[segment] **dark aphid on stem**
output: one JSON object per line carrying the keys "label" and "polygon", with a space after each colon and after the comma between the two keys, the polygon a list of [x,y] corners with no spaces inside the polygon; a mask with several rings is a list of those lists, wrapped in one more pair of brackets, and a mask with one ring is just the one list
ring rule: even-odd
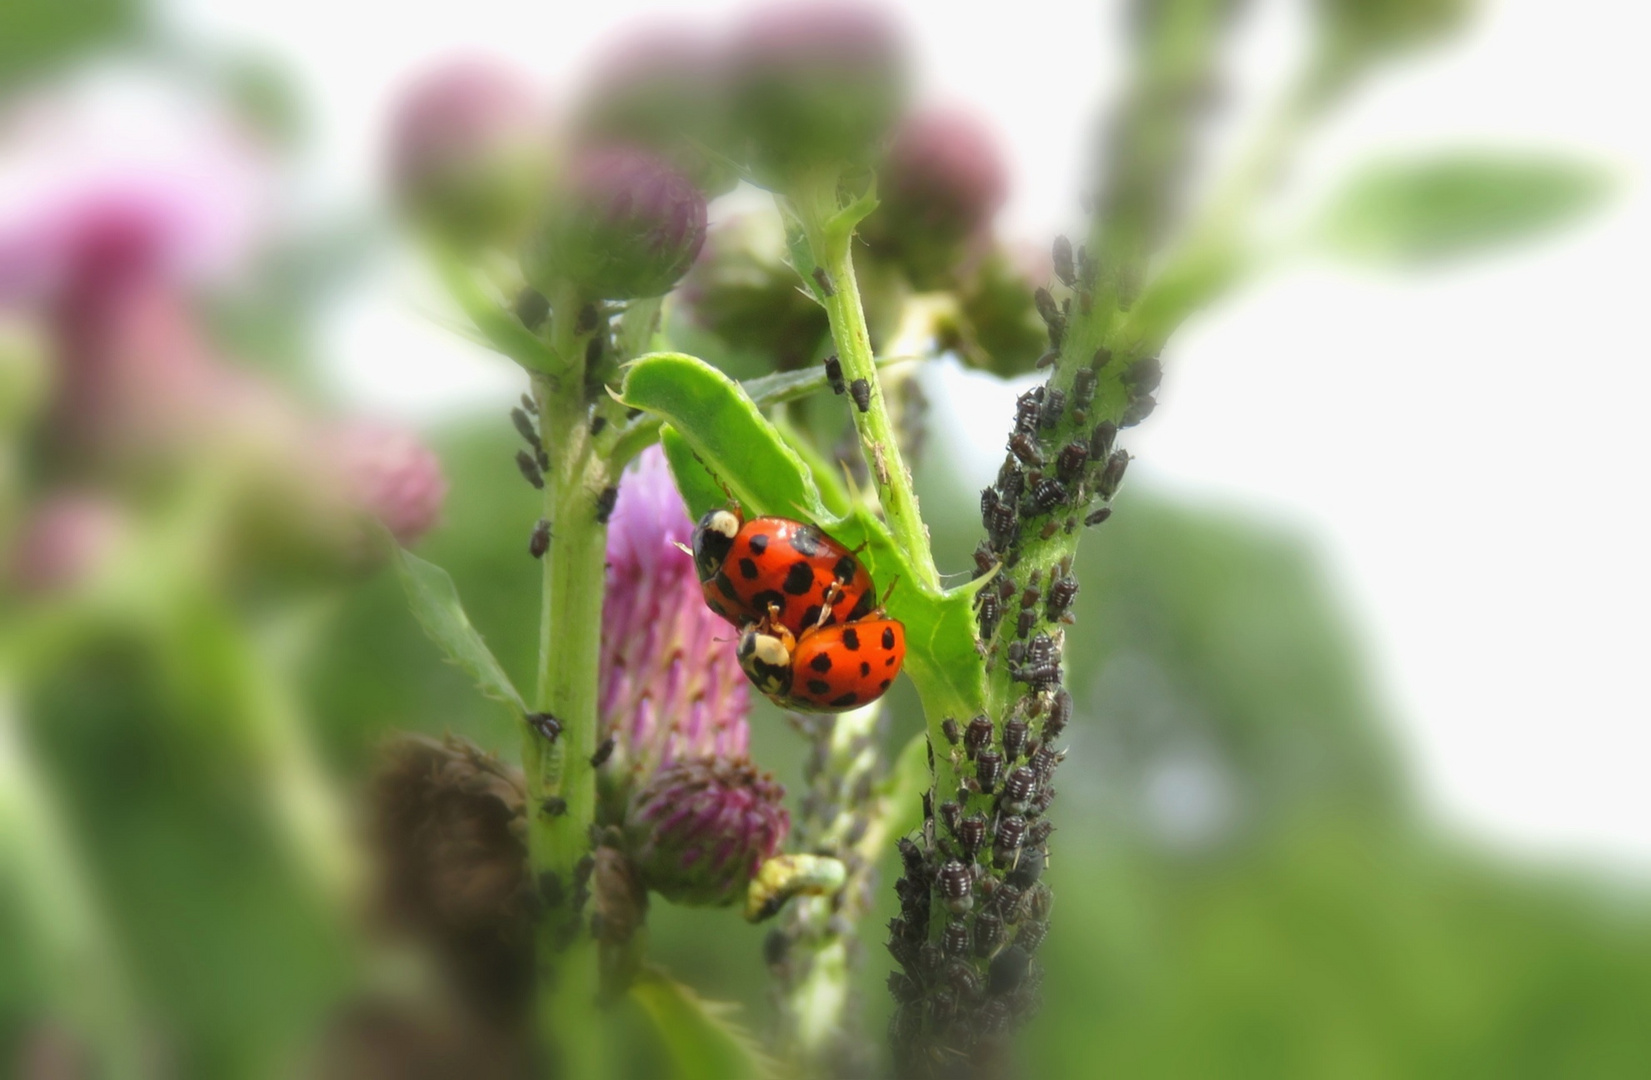
{"label": "dark aphid on stem", "polygon": [[1026,812],[1029,816],[1036,817],[1046,813],[1055,798],[1056,792],[1052,786],[1044,785],[1038,792],[1030,804]]}
{"label": "dark aphid on stem", "polygon": [[1058,578],[1051,584],[1046,607],[1046,617],[1051,621],[1056,621],[1062,618],[1066,613],[1079,590],[1079,584],[1077,578],[1069,575]]}
{"label": "dark aphid on stem", "polygon": [[1021,510],[1026,517],[1033,517],[1050,512],[1065,503],[1069,495],[1066,485],[1053,478],[1044,478],[1036,483],[1023,499]]}
{"label": "dark aphid on stem", "polygon": [[1021,901],[1025,892],[1019,887],[1006,881],[1000,882],[992,898],[994,908],[1006,923],[1016,923],[1021,917]]}
{"label": "dark aphid on stem", "polygon": [[975,572],[973,576],[977,579],[986,575],[997,565],[997,559],[988,542],[983,539],[977,546],[974,552]]}
{"label": "dark aphid on stem", "polygon": [[1088,460],[1088,448],[1083,441],[1074,441],[1069,443],[1061,450],[1056,463],[1056,475],[1061,481],[1069,484],[1081,474]]}
{"label": "dark aphid on stem", "polygon": [[1030,964],[1030,957],[1026,950],[1015,944],[1011,944],[1000,951],[992,960],[988,968],[988,992],[996,997],[1006,995],[1017,989],[1026,977]]}
{"label": "dark aphid on stem", "polygon": [[1054,365],[1058,360],[1060,355],[1058,351],[1051,349],[1040,355],[1035,362],[1034,367],[1040,370]]}
{"label": "dark aphid on stem", "polygon": [[1008,448],[1013,455],[1028,466],[1042,466],[1044,460],[1032,436],[1025,432],[1021,431],[1014,434],[1008,441]]}
{"label": "dark aphid on stem", "polygon": [[984,793],[992,793],[1003,774],[1003,758],[1001,753],[988,747],[982,749],[975,755],[976,779]]}
{"label": "dark aphid on stem", "polygon": [[549,313],[549,303],[545,296],[530,287],[521,290],[515,299],[514,310],[518,319],[527,330],[536,331],[542,326]]}
{"label": "dark aphid on stem", "polygon": [[608,420],[606,416],[599,413],[593,413],[589,426],[589,433],[593,438],[601,434],[608,424]]}
{"label": "dark aphid on stem", "polygon": [[1109,421],[1101,421],[1091,432],[1088,450],[1090,460],[1098,463],[1104,461],[1111,452],[1118,429],[1116,425]]}
{"label": "dark aphid on stem", "polygon": [[1025,638],[1037,624],[1038,618],[1035,609],[1027,608],[1019,611],[1016,623],[1016,637]]}
{"label": "dark aphid on stem", "polygon": [[824,267],[816,266],[811,272],[811,276],[823,297],[828,298],[835,296],[835,287],[829,274]]}
{"label": "dark aphid on stem", "polygon": [[1158,357],[1152,356],[1140,359],[1131,364],[1123,378],[1135,395],[1151,394],[1160,386],[1162,378],[1162,366]]}
{"label": "dark aphid on stem", "polygon": [[557,796],[547,796],[541,800],[540,807],[541,813],[548,817],[557,817],[564,816],[567,812],[567,803],[565,799]]}
{"label": "dark aphid on stem", "polygon": [[989,538],[995,547],[1001,550],[1009,545],[1015,537],[1019,524],[1018,512],[1014,506],[1000,504],[985,516],[984,523]]}
{"label": "dark aphid on stem", "polygon": [[824,368],[828,382],[834,394],[841,396],[846,393],[846,386],[843,377],[840,359],[837,353],[831,353],[824,359]]}
{"label": "dark aphid on stem", "polygon": [[596,370],[600,363],[607,343],[602,335],[590,339],[586,346],[585,357],[588,378],[590,374]]}
{"label": "dark aphid on stem", "polygon": [[544,486],[544,481],[541,469],[529,452],[525,450],[519,450],[516,455],[515,460],[522,475],[534,488],[542,490]]}
{"label": "dark aphid on stem", "polygon": [[1104,506],[1089,513],[1084,519],[1085,526],[1096,526],[1106,521],[1112,515],[1112,508]]}
{"label": "dark aphid on stem", "polygon": [[563,725],[559,719],[549,712],[526,713],[525,720],[538,734],[549,742],[554,743],[560,735],[563,729]]}
{"label": "dark aphid on stem", "polygon": [[1001,606],[997,595],[989,592],[982,592],[977,599],[978,606],[977,619],[981,640],[988,640],[994,636],[1001,619]]}
{"label": "dark aphid on stem", "polygon": [[860,378],[854,380],[849,387],[850,395],[859,411],[864,414],[869,411],[871,396],[871,388],[868,380]]}
{"label": "dark aphid on stem", "polygon": [[575,332],[581,336],[593,333],[598,328],[600,316],[597,307],[594,303],[586,303],[578,311],[575,326]]}
{"label": "dark aphid on stem", "polygon": [[1020,598],[1020,607],[1024,609],[1034,607],[1039,601],[1041,597],[1041,592],[1035,582],[1027,585]]}
{"label": "dark aphid on stem", "polygon": [[1064,392],[1058,389],[1050,388],[1044,396],[1040,417],[1040,426],[1046,430],[1057,426],[1065,409],[1066,403],[1066,396]]}
{"label": "dark aphid on stem", "polygon": [[997,594],[1000,599],[1006,606],[1015,595],[1017,588],[1015,581],[1010,575],[1005,574],[999,577]]}
{"label": "dark aphid on stem", "polygon": [[1081,368],[1074,374],[1072,390],[1072,403],[1076,408],[1085,409],[1092,403],[1098,382],[1098,374],[1090,368]]}
{"label": "dark aphid on stem", "polygon": [[520,398],[521,407],[530,414],[536,416],[539,414],[538,405],[529,393],[523,393]]}
{"label": "dark aphid on stem", "polygon": [[1071,240],[1064,236],[1057,236],[1053,243],[1052,253],[1054,273],[1059,280],[1068,287],[1076,287],[1078,279]]}
{"label": "dark aphid on stem", "polygon": [[1032,756],[1027,767],[1031,769],[1035,777],[1040,780],[1046,781],[1051,777],[1054,770],[1064,758],[1064,751],[1057,751],[1047,744],[1040,747]]}
{"label": "dark aphid on stem", "polygon": [[897,840],[897,852],[901,858],[903,867],[907,876],[919,881],[925,876],[926,868],[923,852],[916,842],[907,837],[902,837]]}
{"label": "dark aphid on stem", "polygon": [[949,832],[955,835],[961,823],[961,807],[957,802],[948,800],[941,803],[939,807],[939,818]]}
{"label": "dark aphid on stem", "polygon": [[972,718],[964,732],[963,743],[967,754],[972,758],[990,742],[993,732],[992,720],[983,714]]}
{"label": "dark aphid on stem", "polygon": [[1043,742],[1048,743],[1059,738],[1061,733],[1067,731],[1067,723],[1071,723],[1071,694],[1063,686],[1048,704],[1048,717],[1043,718]]}
{"label": "dark aphid on stem", "polygon": [[1006,458],[999,471],[996,484],[1005,501],[1012,503],[1017,500],[1024,488],[1025,480],[1025,471],[1014,458]]}
{"label": "dark aphid on stem", "polygon": [[1090,369],[1097,374],[1112,361],[1112,351],[1104,346],[1097,348],[1091,359]]}
{"label": "dark aphid on stem", "polygon": [[977,814],[960,821],[956,835],[964,859],[973,862],[985,843],[987,832],[987,823],[984,817]]}
{"label": "dark aphid on stem", "polygon": [[982,489],[980,495],[980,507],[983,523],[988,522],[996,509],[1002,501],[999,491],[995,486],[989,486]]}
{"label": "dark aphid on stem", "polygon": [[595,516],[597,521],[603,525],[607,524],[617,502],[618,492],[617,486],[609,485],[602,490],[598,495],[595,502]]}
{"label": "dark aphid on stem", "polygon": [[512,423],[518,432],[531,448],[537,450],[541,448],[541,440],[528,413],[523,409],[518,407],[512,409],[510,414]]}
{"label": "dark aphid on stem", "polygon": [[1130,457],[1127,451],[1120,449],[1113,452],[1107,459],[1097,485],[1098,494],[1104,499],[1109,501],[1115,496],[1127,469]]}
{"label": "dark aphid on stem", "polygon": [[1065,320],[1057,303],[1048,289],[1040,286],[1034,293],[1034,303],[1038,313],[1044,322],[1052,328],[1057,323],[1064,324]]}
{"label": "dark aphid on stem", "polygon": [[1034,433],[1042,410],[1043,387],[1039,386],[1020,395],[1016,402],[1016,417],[1014,429],[1017,433]]}
{"label": "dark aphid on stem", "polygon": [[[948,986],[958,994],[961,999],[972,1000],[979,997],[981,988],[980,979],[973,966],[959,959],[955,959],[946,965],[945,976]],[[967,935],[965,930],[964,943],[966,949]]]}
{"label": "dark aphid on stem", "polygon": [[1026,845],[1033,847],[1040,847],[1047,842],[1055,828],[1052,822],[1045,819],[1038,821],[1031,826],[1027,834]]}
{"label": "dark aphid on stem", "polygon": [[961,740],[961,729],[957,720],[952,717],[945,717],[942,722],[942,731],[944,736],[951,745],[958,745]]}
{"label": "dark aphid on stem", "polygon": [[1048,540],[1054,536],[1060,529],[1060,522],[1056,520],[1051,519],[1044,524],[1040,530],[1039,535],[1040,540]]}
{"label": "dark aphid on stem", "polygon": [[891,996],[899,1003],[905,1004],[917,1001],[922,995],[922,986],[903,971],[890,971],[887,977],[886,984]]}
{"label": "dark aphid on stem", "polygon": [[967,911],[973,906],[972,889],[972,874],[968,866],[956,860],[950,860],[943,864],[936,875],[935,886],[949,910],[959,914]]}
{"label": "dark aphid on stem", "polygon": [[598,745],[590,760],[591,768],[601,768],[609,759],[614,751],[616,744],[616,736],[610,735]]}
{"label": "dark aphid on stem", "polygon": [[1003,749],[1007,760],[1011,763],[1020,758],[1025,750],[1029,732],[1029,725],[1026,719],[1016,716],[1005,722],[1003,733]]}
{"label": "dark aphid on stem", "polygon": [[1022,663],[1025,657],[1026,647],[1025,642],[1015,641],[1009,644],[1006,655],[1012,669]]}
{"label": "dark aphid on stem", "polygon": [[1137,425],[1146,419],[1155,409],[1157,402],[1151,394],[1145,394],[1131,399],[1120,419],[1120,426],[1128,428]]}
{"label": "dark aphid on stem", "polygon": [[1002,943],[1004,938],[1004,926],[1001,918],[987,909],[976,916],[974,930],[974,947],[976,955],[982,957],[990,956]]}
{"label": "dark aphid on stem", "polygon": [[549,472],[551,465],[549,456],[545,449],[541,448],[535,452],[535,461],[541,472]]}
{"label": "dark aphid on stem", "polygon": [[1012,814],[1020,814],[1036,790],[1038,782],[1037,774],[1028,766],[1020,766],[1010,771],[1004,782],[1002,792],[1003,808]]}
{"label": "dark aphid on stem", "polygon": [[551,540],[551,524],[546,518],[540,518],[536,523],[530,535],[529,550],[530,555],[535,559],[542,558],[548,550]]}
{"label": "dark aphid on stem", "polygon": [[1018,930],[1015,941],[1015,945],[1034,953],[1047,937],[1049,925],[1046,921],[1025,922]]}
{"label": "dark aphid on stem", "polygon": [[[994,839],[994,859],[1001,865],[1012,861],[1022,846],[1028,826],[1028,822],[1015,811],[999,821]],[[1005,789],[1007,795],[1008,782]]]}

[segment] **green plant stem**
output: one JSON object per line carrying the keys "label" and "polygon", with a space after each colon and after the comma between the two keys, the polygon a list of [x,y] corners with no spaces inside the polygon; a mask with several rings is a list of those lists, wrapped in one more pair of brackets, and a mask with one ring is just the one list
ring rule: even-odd
{"label": "green plant stem", "polygon": [[855,225],[875,203],[843,209],[838,204],[836,174],[828,173],[809,178],[790,199],[803,226],[816,266],[824,272],[829,289],[812,280],[808,283],[826,310],[845,381],[851,385],[864,379],[870,392],[867,409],[851,408],[852,418],[890,530],[906,552],[920,580],[915,585],[937,591],[941,583],[933,561],[929,534],[921,518],[910,475],[899,449],[875,366],[869,334],[854,269],[851,248]]}
{"label": "green plant stem", "polygon": [[[523,762],[530,796],[530,860],[535,883],[552,873],[561,882],[563,903],[547,911],[537,935],[540,1034],[558,1053],[558,1075],[592,1079],[604,1074],[596,1004],[598,990],[597,949],[583,927],[583,912],[572,907],[580,864],[590,853],[590,831],[595,818],[596,772],[591,762],[598,736],[598,682],[605,575],[606,525],[596,519],[596,498],[609,482],[608,465],[593,447],[587,419],[582,360],[584,341],[575,328],[580,298],[568,289],[553,299],[552,348],[563,358],[582,358],[534,378],[533,389],[540,412],[540,435],[551,462],[544,474],[544,516],[552,523],[553,541],[544,559],[536,709],[552,714],[561,725],[560,737],[552,744],[529,725],[524,732]],[[549,798],[563,799],[566,813],[552,814],[542,809]]]}
{"label": "green plant stem", "polygon": [[72,842],[47,784],[28,751],[9,672],[0,667],[0,879],[14,884],[29,926],[32,947],[38,951],[51,1005],[87,1041],[97,1063],[96,1074],[119,1080],[144,1077],[152,1072],[146,1065],[138,1007],[125,970],[75,853]]}

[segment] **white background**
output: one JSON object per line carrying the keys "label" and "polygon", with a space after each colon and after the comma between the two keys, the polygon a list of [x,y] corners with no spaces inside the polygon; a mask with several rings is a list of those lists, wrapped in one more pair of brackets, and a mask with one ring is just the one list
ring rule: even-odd
{"label": "white background", "polygon": [[[1650,529],[1645,503],[1650,456],[1651,336],[1646,301],[1651,240],[1643,178],[1651,162],[1646,6],[1635,0],[1493,2],[1463,40],[1392,73],[1339,114],[1294,175],[1293,200],[1301,206],[1351,166],[1383,151],[1481,146],[1561,149],[1606,164],[1618,179],[1613,205],[1578,229],[1517,252],[1417,277],[1303,264],[1199,319],[1172,343],[1162,407],[1131,444],[1155,483],[1287,522],[1317,538],[1351,606],[1431,807],[1452,825],[1521,850],[1651,870]],[[385,114],[394,89],[423,63],[464,47],[502,55],[543,76],[552,96],[565,98],[590,50],[639,13],[717,17],[735,5],[506,0],[246,3],[176,0],[168,16],[189,36],[258,47],[296,73],[319,138],[308,181],[319,198],[335,205],[373,195]],[[977,107],[1005,140],[1016,184],[1004,231],[1040,242],[1073,225],[1081,139],[1101,93],[1118,78],[1117,41],[1109,4],[1023,1],[1011,5],[925,0],[896,5],[915,40],[928,94]],[[340,310],[326,341],[344,389],[378,408],[415,416],[515,395],[514,373],[427,326],[392,280]],[[1260,12],[1233,57],[1236,85],[1262,94],[1286,72],[1302,33],[1299,1],[1253,0]],[[1009,401],[977,381],[944,378],[960,418],[951,431],[1004,431]],[[994,442],[956,451],[984,472],[1002,452]]]}

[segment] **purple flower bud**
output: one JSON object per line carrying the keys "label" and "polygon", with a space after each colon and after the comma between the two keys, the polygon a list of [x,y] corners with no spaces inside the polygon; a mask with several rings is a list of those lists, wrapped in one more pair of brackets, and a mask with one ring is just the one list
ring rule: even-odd
{"label": "purple flower bud", "polygon": [[604,733],[616,736],[616,750],[602,774],[624,791],[658,769],[687,758],[744,759],[747,750],[750,701],[746,681],[738,665],[729,628],[704,603],[691,555],[677,545],[690,543],[694,526],[671,479],[662,451],[655,447],[646,450],[623,479],[610,521],[607,548],[607,590],[603,613],[600,702]]}
{"label": "purple flower bud", "polygon": [[578,143],[591,145],[624,144],[646,148],[662,156],[711,197],[734,187],[738,176],[716,153],[727,143],[726,81],[718,49],[692,24],[652,23],[624,38],[597,62],[572,121]]}
{"label": "purple flower bud", "polygon": [[881,206],[863,229],[874,250],[900,261],[920,285],[927,285],[934,276],[955,270],[968,254],[971,240],[978,249],[992,218],[1007,196],[1007,169],[993,137],[971,113],[950,109],[934,109],[907,117],[897,130],[878,175]]}
{"label": "purple flower bud", "polygon": [[676,763],[657,772],[631,799],[624,826],[633,859],[648,886],[678,904],[727,905],[740,897],[763,861],[775,854],[789,829],[789,817],[782,804],[784,789],[745,759],[697,758]]}
{"label": "purple flower bud", "polygon": [[347,498],[353,505],[379,519],[400,544],[412,543],[437,523],[448,488],[438,458],[410,432],[372,422],[358,421],[344,426],[333,434],[332,457],[345,485]]}
{"label": "purple flower bud", "polygon": [[547,293],[557,280],[571,281],[593,298],[616,300],[663,295],[677,283],[696,259],[704,242],[706,226],[706,197],[685,177],[656,155],[630,148],[610,147],[582,151],[572,164],[527,251],[525,261],[531,280]]}
{"label": "purple flower bud", "polygon": [[733,45],[731,64],[733,107],[743,135],[750,140],[752,161],[767,178],[776,178],[814,164],[847,164],[867,159],[899,113],[907,87],[906,51],[900,34],[880,9],[825,0],[821,2],[777,4],[760,9],[749,18]]}
{"label": "purple flower bud", "polygon": [[476,243],[509,239],[522,225],[537,186],[538,168],[547,140],[542,110],[532,86],[523,77],[494,63],[476,59],[456,61],[425,75],[413,85],[398,106],[393,122],[389,157],[391,177],[398,200],[409,213],[458,241]]}

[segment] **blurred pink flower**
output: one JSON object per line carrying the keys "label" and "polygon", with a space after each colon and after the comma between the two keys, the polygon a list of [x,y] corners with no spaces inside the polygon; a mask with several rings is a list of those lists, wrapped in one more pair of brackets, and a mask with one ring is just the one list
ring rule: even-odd
{"label": "blurred pink flower", "polygon": [[342,478],[350,504],[379,519],[399,542],[408,545],[436,525],[447,491],[447,483],[436,455],[411,432],[373,421],[356,420],[347,422],[333,432],[328,444],[332,466]]}
{"label": "blurred pink flower", "polygon": [[662,451],[655,447],[646,450],[624,478],[610,524],[607,548],[607,591],[603,616],[600,702],[604,727],[618,739],[613,772],[628,766],[634,780],[678,760],[697,757],[742,758],[747,754],[749,700],[746,681],[738,666],[728,626],[705,606],[690,554],[677,546],[691,541],[693,526],[673,482]]}
{"label": "blurred pink flower", "polygon": [[65,491],[51,495],[31,510],[23,522],[10,557],[9,577],[20,591],[33,594],[67,591],[89,578],[115,550],[126,530],[125,516],[113,501],[93,493]]}

